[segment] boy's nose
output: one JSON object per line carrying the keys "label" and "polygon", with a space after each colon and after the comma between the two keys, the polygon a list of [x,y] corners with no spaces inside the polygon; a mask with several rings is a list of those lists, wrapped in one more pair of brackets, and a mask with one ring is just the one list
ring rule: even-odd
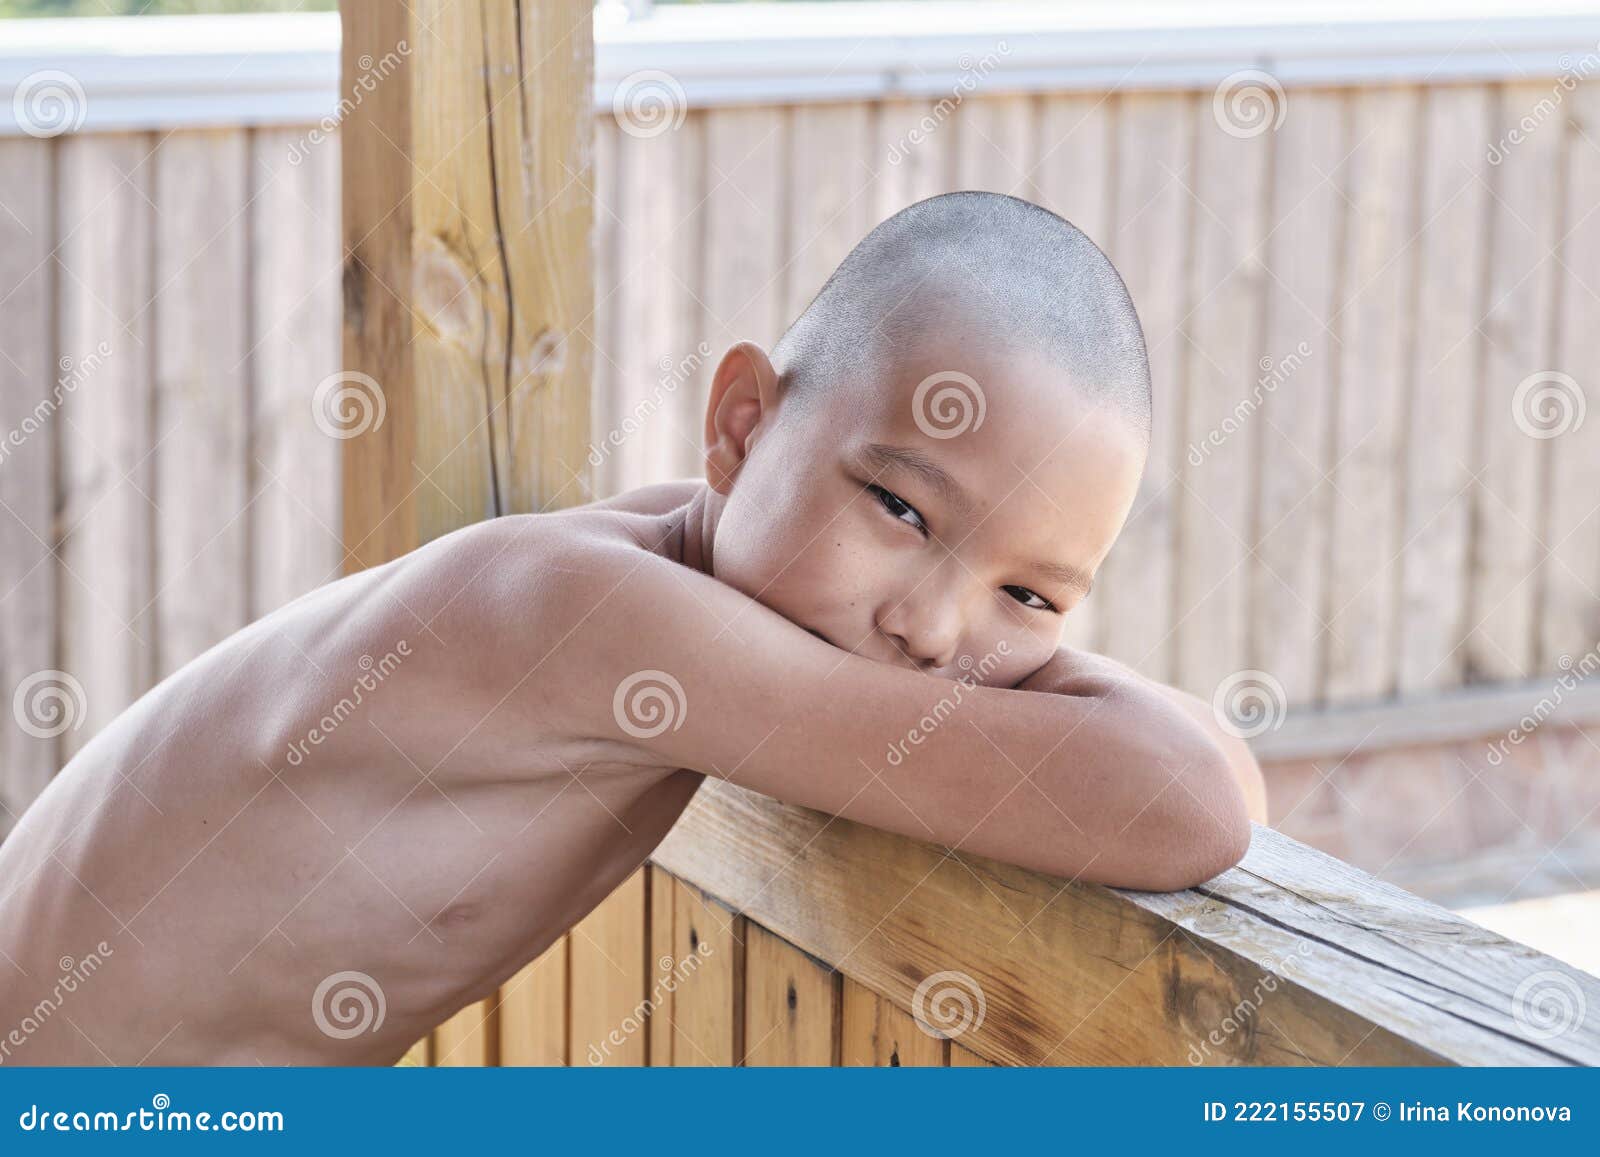
{"label": "boy's nose", "polygon": [[879,626],[900,651],[920,667],[943,668],[956,661],[962,632],[962,617],[955,593],[940,590],[931,576],[922,586],[888,604],[880,618]]}

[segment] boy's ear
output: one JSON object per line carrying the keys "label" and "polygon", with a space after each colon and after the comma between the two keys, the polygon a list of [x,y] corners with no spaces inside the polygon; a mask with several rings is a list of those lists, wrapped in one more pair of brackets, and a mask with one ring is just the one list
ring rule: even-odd
{"label": "boy's ear", "polygon": [[753,444],[752,436],[763,418],[775,414],[778,401],[778,375],[762,347],[752,341],[739,341],[727,351],[719,364],[712,380],[705,419],[705,457],[707,482],[716,492],[726,495],[731,489],[734,478]]}

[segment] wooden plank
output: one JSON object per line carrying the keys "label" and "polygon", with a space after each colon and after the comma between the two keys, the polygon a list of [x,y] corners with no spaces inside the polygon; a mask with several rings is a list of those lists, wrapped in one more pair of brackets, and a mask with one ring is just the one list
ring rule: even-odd
{"label": "wooden plank", "polygon": [[250,176],[250,320],[248,366],[251,388],[249,471],[251,484],[249,618],[260,617],[340,573],[339,441],[317,428],[312,402],[317,384],[339,370],[338,142],[333,138],[307,149],[302,129],[262,128],[252,134]]}
{"label": "wooden plank", "polygon": [[454,5],[437,0],[402,8],[369,1],[345,5],[342,62],[348,84],[360,83],[363,58],[394,65],[341,125],[346,289],[343,370],[370,377],[385,406],[344,442],[344,531],[352,569],[378,562],[464,524],[500,513],[537,510],[587,501],[592,293],[590,250],[592,156],[590,11],[576,0],[536,5]]}
{"label": "wooden plank", "polygon": [[996,1067],[993,1062],[989,1061],[968,1049],[958,1043],[952,1042],[950,1049],[949,1060],[950,1067]]}
{"label": "wooden plank", "polygon": [[1558,339],[1552,368],[1568,378],[1550,380],[1548,421],[1530,423],[1550,458],[1545,485],[1543,539],[1549,553],[1542,570],[1539,668],[1557,670],[1562,654],[1576,661],[1591,650],[1600,634],[1600,512],[1595,495],[1600,493],[1600,402],[1594,369],[1600,362],[1600,271],[1600,214],[1595,213],[1595,191],[1600,185],[1600,85],[1590,79],[1569,96],[1563,231],[1560,253]]}
{"label": "wooden plank", "polygon": [[[1103,248],[1111,245],[1115,168],[1116,129],[1114,100],[1106,95],[1050,94],[1040,97],[1038,117],[1038,156],[1034,164],[1033,181],[1039,204],[1063,216]],[[1096,616],[1100,601],[1092,593],[1067,616],[1061,640],[1067,645],[1092,650],[1096,637]]]}
{"label": "wooden plank", "polygon": [[1037,201],[1038,193],[1034,185],[1034,169],[1038,153],[1035,100],[1030,96],[1019,94],[972,96],[959,103],[952,118],[956,142],[956,188],[981,189]]}
{"label": "wooden plank", "polygon": [[487,999],[470,1004],[434,1029],[431,1047],[432,1064],[439,1067],[483,1067],[495,1065],[498,1054],[496,1024],[495,1001]]}
{"label": "wooden plank", "polygon": [[830,274],[876,223],[873,213],[876,164],[870,105],[863,103],[832,103],[795,106],[791,110],[788,213],[783,315],[788,322],[799,316]]}
{"label": "wooden plank", "polygon": [[883,101],[877,106],[876,143],[873,158],[877,173],[873,196],[873,222],[882,221],[912,203],[957,188],[955,172],[956,134],[951,126],[952,102],[948,97],[933,101],[901,98]]}
{"label": "wooden plank", "polygon": [[651,994],[657,1005],[650,1024],[650,1064],[664,1066],[729,1066],[738,1064],[743,1051],[744,918],[708,899],[704,894],[652,865],[652,969]]}
{"label": "wooden plank", "polygon": [[698,291],[703,303],[711,354],[693,378],[693,390],[679,387],[688,408],[689,431],[697,444],[706,391],[719,354],[739,339],[755,340],[770,352],[790,320],[782,315],[782,237],[773,220],[773,207],[780,204],[786,178],[787,121],[780,107],[708,109],[704,117],[706,183],[703,239],[706,266]]}
{"label": "wooden plank", "polygon": [[575,1064],[620,1065],[644,1065],[648,1056],[641,1005],[646,996],[645,890],[643,868],[634,873],[569,932],[571,960],[568,996],[571,1028],[570,1054]]}
{"label": "wooden plank", "polygon": [[694,349],[699,309],[691,288],[698,283],[701,231],[703,117],[697,114],[674,131],[640,134],[624,122],[616,139],[619,182],[615,234],[616,285],[608,302],[620,320],[622,338],[609,354],[616,361],[611,395],[602,397],[595,417],[598,442],[622,441],[598,464],[599,486],[608,494],[700,472],[701,415],[691,413],[694,391],[673,386],[672,369]]}
{"label": "wooden plank", "polygon": [[[1464,676],[1468,680],[1527,678],[1536,670],[1538,574],[1543,553],[1539,536],[1541,520],[1540,471],[1547,444],[1527,435],[1513,419],[1516,390],[1533,368],[1550,366],[1556,283],[1563,270],[1553,257],[1560,229],[1561,167],[1565,141],[1557,123],[1519,141],[1486,175],[1494,194],[1487,207],[1492,217],[1487,232],[1491,246],[1487,308],[1483,322],[1484,368],[1476,450],[1471,461],[1478,469],[1471,516],[1473,532]],[[1494,125],[1495,140],[1505,140],[1522,117],[1550,95],[1548,84],[1531,83],[1506,85],[1499,92]]]}
{"label": "wooden plank", "polygon": [[1420,694],[1397,701],[1336,707],[1315,711],[1289,711],[1280,726],[1250,740],[1251,749],[1260,760],[1338,758],[1357,750],[1370,751],[1504,736],[1517,728],[1523,739],[1541,725],[1600,726],[1600,684],[1580,681],[1593,674],[1596,664],[1592,658],[1589,663],[1554,679],[1535,679],[1524,682],[1455,689],[1439,694]]}
{"label": "wooden plank", "polygon": [[[1269,165],[1276,136],[1263,118],[1263,132],[1241,132],[1226,118],[1200,117],[1198,123],[1195,172],[1188,182],[1193,191],[1191,308],[1184,321],[1185,444],[1196,444],[1238,411],[1259,374],[1265,282],[1260,265],[1260,247],[1266,235]],[[1247,667],[1248,566],[1253,540],[1254,452],[1260,424],[1246,421],[1241,429],[1214,445],[1198,466],[1185,450],[1176,514],[1178,529],[1175,680],[1178,686],[1207,698],[1228,676]]]}
{"label": "wooden plank", "polygon": [[[655,856],[662,864],[823,961],[846,961],[852,977],[910,1011],[919,985],[936,972],[965,972],[984,997],[985,1017],[961,1041],[982,1055],[1008,1064],[1435,1064],[1594,1064],[1600,1057],[1600,982],[1259,825],[1246,861],[1198,889],[1166,895],[1060,881],[973,856],[954,864],[942,849],[774,801],[729,785],[709,782]],[[1554,1036],[1534,1020],[1533,989],[1569,992],[1580,1011]],[[756,935],[752,933],[749,986],[771,1001],[772,981],[758,978]],[[752,1041],[773,1013],[749,1018]]]}
{"label": "wooden plank", "polygon": [[1099,650],[1157,680],[1169,681],[1173,671],[1174,539],[1182,428],[1181,378],[1185,346],[1179,327],[1188,310],[1186,268],[1191,206],[1184,182],[1191,181],[1190,152],[1196,120],[1196,100],[1187,94],[1125,94],[1117,98],[1115,221],[1107,250],[1127,286],[1140,317],[1149,353],[1155,420],[1145,472],[1126,526],[1103,564],[1095,591]]}
{"label": "wooden plank", "polygon": [[101,359],[92,377],[65,399],[60,416],[60,582],[61,667],[74,675],[85,689],[83,725],[62,735],[62,758],[69,758],[101,728],[153,684],[154,512],[150,498],[155,488],[151,450],[156,444],[150,369],[153,224],[151,138],[140,135],[73,135],[59,141],[59,355],[84,365],[92,355]]}
{"label": "wooden plank", "polygon": [[1467,402],[1480,394],[1483,346],[1479,325],[1486,303],[1488,192],[1484,141],[1491,139],[1493,95],[1485,86],[1440,86],[1428,89],[1424,118],[1426,149],[1422,164],[1419,238],[1416,243],[1420,282],[1414,319],[1410,412],[1405,449],[1407,468],[1399,568],[1401,578],[1400,643],[1397,684],[1401,693],[1458,685],[1464,671],[1469,523],[1475,456],[1472,444],[1476,407]]}
{"label": "wooden plank", "polygon": [[[65,395],[87,381],[99,366],[97,354],[86,364],[57,364],[55,352],[54,276],[50,255],[54,245],[54,148],[48,141],[20,139],[0,141],[0,304],[0,701],[8,710],[23,680],[57,668],[55,641],[57,627],[55,537],[55,427]],[[71,728],[74,717],[25,714],[40,725],[26,731],[9,719],[0,732],[0,839],[52,777],[61,760],[58,728]]]}
{"label": "wooden plank", "polygon": [[154,318],[154,393],[160,441],[154,452],[155,489],[150,493],[158,512],[154,614],[157,678],[165,677],[247,622],[248,456],[246,355],[248,219],[246,214],[247,136],[242,130],[176,132],[161,139],[152,161],[160,203],[155,250],[155,293],[149,305]]}
{"label": "wooden plank", "polygon": [[1334,490],[1330,531],[1325,696],[1331,701],[1373,698],[1394,690],[1398,587],[1393,566],[1401,544],[1398,489],[1404,442],[1402,435],[1414,264],[1410,251],[1418,225],[1415,196],[1420,94],[1413,88],[1373,86],[1351,94],[1352,148],[1346,164],[1348,204],[1339,305],[1330,324],[1340,341],[1331,484]]}
{"label": "wooden plank", "polygon": [[751,1066],[828,1066],[838,1064],[838,1023],[840,1011],[840,977],[828,967],[765,928],[747,922],[745,1016],[746,1041],[744,1063]]}
{"label": "wooden plank", "polygon": [[[1259,441],[1258,526],[1249,589],[1249,665],[1278,679],[1290,704],[1308,704],[1320,700],[1329,505],[1334,498],[1323,473],[1331,465],[1329,441],[1335,369],[1341,354],[1335,334],[1326,327],[1334,311],[1344,213],[1345,156],[1350,147],[1345,93],[1321,90],[1297,90],[1292,94],[1293,110],[1275,134],[1273,182],[1274,201],[1263,259],[1266,282],[1266,316],[1262,350],[1248,398],[1251,408],[1238,418]],[[1210,434],[1230,439],[1239,433],[1219,425],[1187,449],[1190,462],[1210,455]]]}
{"label": "wooden plank", "polygon": [[499,999],[499,1064],[503,1066],[560,1066],[568,1063],[566,1050],[568,939],[564,936],[500,987]]}
{"label": "wooden plank", "polygon": [[913,1016],[849,977],[843,978],[841,1029],[841,1065],[849,1067],[941,1067],[945,1065],[945,1041],[921,1028]]}
{"label": "wooden plank", "polygon": [[416,1042],[404,1055],[398,1064],[423,1067],[430,1066],[432,1062],[432,1039],[431,1035]]}

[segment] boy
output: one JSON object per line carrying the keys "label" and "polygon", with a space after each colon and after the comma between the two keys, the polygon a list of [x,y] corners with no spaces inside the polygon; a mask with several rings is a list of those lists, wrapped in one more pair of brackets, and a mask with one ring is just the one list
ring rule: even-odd
{"label": "boy", "polygon": [[[484,522],[313,592],[229,638],[141,698],[64,768],[0,849],[0,1033],[0,1059],[21,1063],[391,1063],[438,1021],[492,991],[590,910],[649,855],[707,775],[859,821],[1065,877],[1164,891],[1195,885],[1236,863],[1265,812],[1259,774],[1244,745],[1219,730],[1206,707],[1105,660],[1059,646],[1063,619],[1084,596],[1133,503],[1148,439],[1151,399],[1142,333],[1121,281],[1093,243],[1055,215],[1014,197],[962,192],[918,203],[880,225],[854,250],[771,353],[741,341],[718,364],[705,417],[705,482],[658,485],[576,510]],[[921,735],[918,722],[961,676],[975,685],[935,733]],[[94,953],[96,968],[59,1001],[42,1000],[68,962]]]}

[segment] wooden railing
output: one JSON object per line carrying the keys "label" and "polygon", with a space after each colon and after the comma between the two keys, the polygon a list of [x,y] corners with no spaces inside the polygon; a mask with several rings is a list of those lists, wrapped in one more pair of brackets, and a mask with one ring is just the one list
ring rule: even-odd
{"label": "wooden railing", "polygon": [[652,861],[559,944],[487,1001],[445,1025],[416,1059],[440,1064],[861,1065],[1600,1065],[1600,980],[1259,825],[1245,861],[1199,888],[1166,895],[1056,879],[790,806],[724,783],[709,780]]}

